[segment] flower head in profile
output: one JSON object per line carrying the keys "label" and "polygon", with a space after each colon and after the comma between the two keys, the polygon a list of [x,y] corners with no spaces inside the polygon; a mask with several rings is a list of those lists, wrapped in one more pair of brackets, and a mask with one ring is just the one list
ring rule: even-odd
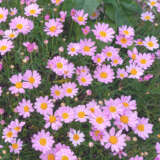
{"label": "flower head in profile", "polygon": [[63,2],[65,1],[63,0],[51,0],[51,2],[57,6],[58,6]]}

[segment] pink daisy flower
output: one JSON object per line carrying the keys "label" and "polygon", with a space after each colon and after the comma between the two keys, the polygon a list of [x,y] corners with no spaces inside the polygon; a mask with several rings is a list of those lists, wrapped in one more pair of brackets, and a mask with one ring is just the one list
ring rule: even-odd
{"label": "pink daisy flower", "polygon": [[123,79],[128,77],[128,74],[125,69],[118,68],[117,71],[117,76],[116,77],[122,80]]}
{"label": "pink daisy flower", "polygon": [[64,92],[64,95],[67,97],[71,97],[72,98],[77,95],[78,91],[78,89],[76,83],[72,82],[65,82],[67,83],[63,83],[62,87]]}
{"label": "pink daisy flower", "polygon": [[117,56],[113,56],[111,59],[111,65],[113,66],[122,65],[123,64],[123,60],[118,54]]}
{"label": "pink daisy flower", "polygon": [[98,18],[100,14],[100,12],[101,11],[97,10],[93,12],[89,18],[92,20],[94,20]]}
{"label": "pink daisy flower", "polygon": [[64,78],[72,78],[72,77],[75,72],[75,68],[73,63],[68,63],[63,71],[63,74]]}
{"label": "pink daisy flower", "polygon": [[47,69],[48,68],[50,68],[52,71],[61,76],[62,74],[63,76],[64,70],[65,70],[68,63],[68,60],[64,59],[63,57],[57,56],[52,59],[48,61]]}
{"label": "pink daisy flower", "polygon": [[5,22],[7,19],[8,13],[8,9],[0,7],[0,23]]}
{"label": "pink daisy flower", "polygon": [[75,147],[78,145],[79,145],[86,140],[84,138],[85,136],[83,132],[80,132],[80,130],[76,131],[75,129],[71,128],[70,127],[70,131],[68,133],[69,139]]}
{"label": "pink daisy flower", "polygon": [[135,41],[136,45],[139,46],[143,46],[143,40],[142,39],[138,39],[136,40]]}
{"label": "pink daisy flower", "polygon": [[8,128],[10,128],[16,132],[17,132],[17,135],[20,131],[21,133],[22,128],[25,124],[25,122],[19,122],[18,118],[17,120],[16,118],[13,122],[12,120],[8,126]]}
{"label": "pink daisy flower", "polygon": [[120,101],[121,105],[122,103],[123,110],[136,110],[136,101],[131,99],[131,96],[126,96],[122,95],[120,98],[121,103]]}
{"label": "pink daisy flower", "polygon": [[77,160],[77,158],[71,150],[71,149],[67,147],[68,148],[61,148],[56,152],[55,159],[58,160]]}
{"label": "pink daisy flower", "polygon": [[89,121],[92,125],[94,127],[100,130],[103,130],[107,127],[111,125],[111,124],[108,118],[105,113],[99,110],[100,111],[95,111],[95,113],[90,115],[89,117]]}
{"label": "pink daisy flower", "polygon": [[61,118],[59,119],[65,123],[71,123],[74,119],[74,112],[72,108],[67,106],[63,107],[58,108],[57,112],[56,110],[57,115]]}
{"label": "pink daisy flower", "polygon": [[45,22],[45,26],[44,30],[46,33],[48,35],[52,37],[54,37],[52,36],[58,37],[59,34],[63,32],[63,24],[57,19],[51,19],[47,22]]}
{"label": "pink daisy flower", "polygon": [[80,52],[83,56],[88,55],[89,56],[93,56],[95,54],[97,46],[96,48],[95,43],[95,42],[90,39],[86,39],[82,40],[81,38],[79,45],[80,45]]}
{"label": "pink daisy flower", "polygon": [[67,11],[60,11],[59,13],[60,17],[60,21],[62,22],[66,22],[65,21],[67,15]]}
{"label": "pink daisy flower", "polygon": [[34,41],[33,43],[27,42],[23,42],[23,46],[25,46],[26,47],[28,52],[31,53],[34,51],[38,51],[38,47],[36,43]]}
{"label": "pink daisy flower", "polygon": [[148,4],[151,9],[154,7],[157,7],[158,3],[158,1],[156,0],[149,0],[147,4]]}
{"label": "pink daisy flower", "polygon": [[105,60],[106,56],[105,58],[104,54],[100,53],[102,54],[97,54],[93,56],[92,57],[93,62],[97,64],[97,65],[101,65]]}
{"label": "pink daisy flower", "polygon": [[62,87],[58,86],[59,85],[56,85],[52,86],[50,90],[51,90],[51,95],[54,99],[59,100],[57,99],[62,99],[64,97],[64,93]]}
{"label": "pink daisy flower", "polygon": [[128,50],[127,52],[129,57],[134,61],[136,60],[138,53],[138,51],[136,47],[135,46],[132,50]]}
{"label": "pink daisy flower", "polygon": [[29,33],[34,27],[34,25],[32,21],[26,18],[19,16],[17,17],[16,17],[10,20],[12,21],[9,23],[10,29],[16,30],[20,33],[24,34],[25,35]]}
{"label": "pink daisy flower", "polygon": [[118,56],[119,54],[119,49],[117,48],[115,48],[111,46],[107,46],[102,50],[102,54],[105,56],[107,60],[111,60],[113,56]]}
{"label": "pink daisy flower", "polygon": [[80,47],[79,43],[69,43],[67,47],[68,53],[69,55],[73,56],[78,55]]}
{"label": "pink daisy flower", "polygon": [[22,82],[23,77],[21,73],[17,74],[19,75],[14,75],[9,79],[12,84],[14,84],[14,86],[11,86],[9,89],[9,91],[13,94],[21,93],[25,93],[24,86],[24,82]]}
{"label": "pink daisy flower", "polygon": [[40,157],[41,160],[55,160],[55,153],[54,149],[50,149],[50,150],[46,152],[41,154]]}
{"label": "pink daisy flower", "polygon": [[90,31],[90,27],[88,26],[84,26],[86,27],[82,28],[82,31],[84,35],[88,35],[88,34]]}
{"label": "pink daisy flower", "polygon": [[89,68],[86,66],[78,66],[76,69],[76,73],[77,75],[84,74],[89,74],[90,72]]}
{"label": "pink daisy flower", "polygon": [[123,157],[127,157],[127,155],[124,151],[123,153],[123,150],[119,150],[121,151],[115,152],[113,154],[114,156],[118,155],[118,156],[121,160]]}
{"label": "pink daisy flower", "polygon": [[63,2],[65,1],[63,0],[51,0],[51,2],[57,6],[58,6]]}
{"label": "pink daisy flower", "polygon": [[17,137],[17,132],[14,130],[10,128],[7,127],[3,129],[3,133],[2,140],[3,138],[5,142],[10,142],[11,143],[13,139]]}
{"label": "pink daisy flower", "polygon": [[126,36],[122,35],[117,35],[116,38],[116,42],[115,43],[120,45],[121,47],[126,48],[132,45],[133,43],[133,38],[131,37],[127,38]]}
{"label": "pink daisy flower", "polygon": [[142,68],[137,65],[133,64],[128,65],[130,66],[126,66],[126,69],[129,74],[129,78],[138,79],[143,75],[144,71]]}
{"label": "pink daisy flower", "polygon": [[91,101],[86,104],[86,109],[88,110],[88,114],[90,117],[90,115],[95,113],[95,112],[100,110],[100,107],[95,100],[93,100]]}
{"label": "pink daisy flower", "polygon": [[158,154],[160,154],[160,143],[158,142],[157,142],[155,147],[157,155]]}
{"label": "pink daisy flower", "polygon": [[144,46],[148,49],[152,51],[155,49],[158,49],[159,47],[158,41],[156,37],[152,36],[150,38],[149,36],[145,38],[144,41]]}
{"label": "pink daisy flower", "polygon": [[10,8],[10,13],[9,11],[10,16],[13,16],[17,14],[17,9],[15,8]]}
{"label": "pink daisy flower", "polygon": [[36,134],[33,135],[31,142],[32,142],[32,146],[36,151],[40,151],[44,153],[48,152],[52,147],[53,143],[54,145],[54,140],[52,136],[51,136],[49,132],[45,132],[45,130],[42,130],[40,131]]}
{"label": "pink daisy flower", "polygon": [[47,128],[51,127],[53,130],[57,130],[62,127],[62,124],[59,117],[56,113],[54,115],[50,113],[49,115],[45,115],[44,118],[44,120],[47,122],[45,124],[45,128]]}
{"label": "pink daisy flower", "polygon": [[17,111],[20,116],[24,116],[22,117],[25,118],[30,117],[31,112],[35,111],[34,110],[32,106],[33,106],[33,105],[30,100],[27,100],[23,98],[21,102],[19,102],[18,106],[16,108]]}
{"label": "pink daisy flower", "polygon": [[134,132],[140,137],[145,140],[150,136],[148,135],[152,133],[152,129],[153,125],[147,122],[150,120],[147,118],[140,118],[139,117],[138,122],[135,128],[134,127]]}
{"label": "pink daisy flower", "polygon": [[77,78],[79,85],[84,86],[89,86],[92,82],[93,80],[91,74],[80,74]]}
{"label": "pink daisy flower", "polygon": [[36,103],[35,101],[34,107],[37,111],[39,113],[43,115],[49,114],[53,112],[53,108],[54,106],[52,102],[48,97],[49,96],[42,97],[42,96],[38,98],[36,98]]}
{"label": "pink daisy flower", "polygon": [[6,54],[6,53],[11,51],[12,48],[14,48],[13,43],[11,40],[3,39],[1,40],[0,41],[0,53],[2,56]]}
{"label": "pink daisy flower", "polygon": [[24,88],[30,89],[37,88],[38,88],[38,87],[41,83],[41,77],[39,73],[35,70],[31,71],[32,70],[26,70],[26,71],[23,75],[24,84]]}
{"label": "pink daisy flower", "polygon": [[4,37],[5,39],[9,39],[13,40],[14,39],[18,36],[18,32],[13,30],[6,30],[4,33]]}
{"label": "pink daisy flower", "polygon": [[124,130],[129,131],[129,127],[134,128],[137,124],[138,120],[137,122],[138,117],[137,116],[137,112],[128,111],[124,111],[120,116],[121,117],[116,118],[115,122],[114,123],[118,128]]}
{"label": "pink daisy flower", "polygon": [[76,13],[73,17],[72,15],[72,19],[80,25],[85,25],[87,23],[88,13],[86,13],[85,15],[84,10],[76,10]]}
{"label": "pink daisy flower", "polygon": [[118,151],[123,150],[126,145],[125,141],[126,135],[124,134],[122,134],[122,130],[120,130],[117,132],[115,132],[115,128],[113,127],[112,127],[109,132],[109,134],[108,132],[105,136],[105,142],[106,142],[104,146],[105,146],[106,149],[112,148],[111,149],[112,152],[116,151],[114,152],[120,152]]}
{"label": "pink daisy flower", "polygon": [[114,78],[114,74],[113,70],[110,65],[104,65],[100,66],[97,66],[95,71],[94,72],[94,78],[98,80],[100,82],[102,82],[106,84],[113,82]]}
{"label": "pink daisy flower", "polygon": [[9,145],[10,151],[10,152],[14,152],[15,154],[19,154],[22,149],[23,143],[20,139],[16,140],[17,139],[13,139],[10,146]]}
{"label": "pink daisy flower", "polygon": [[132,157],[128,160],[143,160],[143,157],[141,157],[137,155],[134,157]]}
{"label": "pink daisy flower", "polygon": [[76,108],[75,106],[73,110],[74,110],[75,117],[75,121],[78,121],[82,123],[82,122],[86,122],[88,118],[87,114],[88,116],[88,111],[85,106],[86,105],[78,105]]}
{"label": "pink daisy flower", "polygon": [[95,28],[96,29],[92,30],[95,36],[97,37],[95,38],[106,43],[111,42],[113,40],[115,32],[112,28],[110,28],[108,24],[102,23],[97,23],[99,24],[95,24]]}
{"label": "pink daisy flower", "polygon": [[155,17],[152,12],[146,11],[147,12],[143,12],[141,15],[141,19],[144,21],[148,21],[153,22],[155,18]]}
{"label": "pink daisy flower", "polygon": [[113,119],[118,118],[123,111],[122,106],[120,102],[120,99],[118,98],[114,99],[110,98],[109,100],[105,100],[105,107],[104,105],[103,110],[108,119],[112,119],[113,117]]}
{"label": "pink daisy flower", "polygon": [[143,54],[139,54],[137,57],[135,62],[142,68],[145,69],[149,68],[153,63],[154,61],[151,54],[147,54],[145,53]]}
{"label": "pink daisy flower", "polygon": [[94,141],[98,141],[102,140],[102,139],[104,135],[104,130],[100,130],[93,127],[92,128],[91,132],[90,130],[90,135]]}
{"label": "pink daisy flower", "polygon": [[23,13],[27,16],[29,16],[38,17],[39,13],[40,15],[42,10],[43,9],[39,8],[39,5],[35,3],[33,3],[29,5],[24,8],[25,13]]}
{"label": "pink daisy flower", "polygon": [[134,37],[135,33],[134,34],[134,29],[133,28],[129,26],[129,27],[126,25],[122,25],[124,26],[119,27],[119,33],[120,35],[124,35],[126,38],[133,37]]}

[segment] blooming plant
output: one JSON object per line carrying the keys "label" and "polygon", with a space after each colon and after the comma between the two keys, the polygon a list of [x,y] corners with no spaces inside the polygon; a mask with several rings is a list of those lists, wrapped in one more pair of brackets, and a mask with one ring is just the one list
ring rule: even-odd
{"label": "blooming plant", "polygon": [[[98,160],[110,160],[114,159],[133,160],[156,160],[160,159],[159,126],[158,121],[160,121],[159,102],[160,85],[159,81],[160,75],[159,68],[160,51],[159,41],[160,37],[157,27],[160,20],[160,1],[156,0],[137,1],[99,0],[48,0],[44,1],[40,0],[20,0],[10,1],[0,0],[0,111],[0,159],[9,160],[13,159],[33,160],[37,159],[44,160],[89,160],[93,159]],[[132,16],[134,12],[138,16]]]}

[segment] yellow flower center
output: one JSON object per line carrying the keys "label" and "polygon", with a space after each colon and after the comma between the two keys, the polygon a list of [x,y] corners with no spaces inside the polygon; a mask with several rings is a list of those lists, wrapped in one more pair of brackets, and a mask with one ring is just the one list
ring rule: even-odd
{"label": "yellow flower center", "polygon": [[17,143],[13,143],[12,146],[12,147],[14,150],[18,149],[18,144]]}
{"label": "yellow flower center", "polygon": [[156,2],[154,1],[152,1],[150,2],[151,6],[155,6],[156,4]]}
{"label": "yellow flower center", "polygon": [[84,20],[84,19],[82,16],[78,16],[78,21],[83,22]]}
{"label": "yellow flower center", "polygon": [[70,50],[72,51],[70,52],[75,52],[76,50],[76,49],[72,47]]}
{"label": "yellow flower center", "polygon": [[97,117],[96,120],[96,121],[98,124],[102,124],[104,121],[105,120],[101,117]]}
{"label": "yellow flower center", "polygon": [[155,44],[151,41],[150,41],[147,43],[149,47],[153,47],[154,45]]}
{"label": "yellow flower center", "polygon": [[28,12],[32,15],[33,15],[37,12],[35,11],[37,10],[33,9]]}
{"label": "yellow flower center", "polygon": [[109,141],[111,144],[117,144],[118,142],[118,140],[116,136],[110,136]]}
{"label": "yellow flower center", "polygon": [[62,160],[69,160],[68,156],[63,155],[61,159]]}
{"label": "yellow flower center", "polygon": [[52,32],[55,32],[57,28],[55,27],[57,26],[53,26],[48,29]]}
{"label": "yellow flower center", "polygon": [[54,92],[56,96],[60,96],[61,92],[59,90],[55,90]]}
{"label": "yellow flower center", "polygon": [[114,64],[118,64],[118,59],[114,59],[113,62]]}
{"label": "yellow flower center", "polygon": [[29,107],[28,106],[24,106],[24,112],[29,112]]}
{"label": "yellow flower center", "polygon": [[95,109],[94,108],[90,108],[90,110],[93,114],[95,111]]}
{"label": "yellow flower center", "polygon": [[86,79],[83,77],[82,76],[81,81],[82,83],[86,83]]}
{"label": "yellow flower center", "polygon": [[3,19],[4,17],[4,15],[2,14],[0,14],[0,19]]}
{"label": "yellow flower center", "polygon": [[48,154],[48,160],[55,160],[55,156],[52,154]]}
{"label": "yellow flower center", "polygon": [[124,102],[123,101],[123,106],[126,107],[130,106],[129,105],[128,103]]}
{"label": "yellow flower center", "polygon": [[67,113],[63,113],[62,116],[63,119],[68,119],[69,118],[69,114]]}
{"label": "yellow flower center", "polygon": [[80,137],[79,136],[78,134],[75,134],[73,137],[74,140],[77,141],[78,141]]}
{"label": "yellow flower center", "polygon": [[128,30],[124,30],[123,32],[125,35],[129,35],[129,31]]}
{"label": "yellow flower center", "polygon": [[84,46],[84,48],[83,48],[85,52],[89,52],[90,51],[90,47],[88,46]]}
{"label": "yellow flower center", "polygon": [[136,58],[136,54],[133,53],[131,57],[134,61]]}
{"label": "yellow flower center", "polygon": [[128,117],[124,115],[120,117],[120,121],[125,124],[128,124]]}
{"label": "yellow flower center", "polygon": [[6,45],[2,45],[0,48],[1,51],[5,51],[7,48],[7,46]]}
{"label": "yellow flower center", "polygon": [[41,108],[42,110],[46,110],[48,106],[47,107],[47,103],[41,103]]}
{"label": "yellow flower center", "polygon": [[96,12],[93,12],[91,16],[94,17],[98,16],[97,15]]}
{"label": "yellow flower center", "polygon": [[137,44],[139,45],[143,45],[143,42],[142,41],[138,41]]}
{"label": "yellow flower center", "polygon": [[101,62],[101,58],[97,58],[97,62],[100,63]]}
{"label": "yellow flower center", "polygon": [[62,69],[63,68],[63,64],[60,62],[57,63],[57,68],[60,69]]}
{"label": "yellow flower center", "polygon": [[31,77],[27,80],[32,84],[35,82],[35,78],[33,77]]}
{"label": "yellow flower center", "polygon": [[95,136],[99,136],[100,132],[101,131],[97,130],[94,132]]}
{"label": "yellow flower center", "polygon": [[127,39],[125,38],[121,38],[121,40],[120,40],[122,44],[126,44],[127,43]]}
{"label": "yellow flower center", "polygon": [[23,27],[23,25],[21,24],[17,24],[16,27],[17,29],[21,30]]}
{"label": "yellow flower center", "polygon": [[120,73],[120,77],[123,78],[124,76],[124,74],[122,73]]}
{"label": "yellow flower center", "polygon": [[50,123],[52,123],[56,122],[56,117],[52,115],[50,115],[49,119]]}
{"label": "yellow flower center", "polygon": [[15,87],[19,89],[22,88],[22,82],[17,82],[15,85]]}
{"label": "yellow flower center", "polygon": [[105,72],[101,72],[100,75],[100,77],[104,79],[108,77],[108,74]]}
{"label": "yellow flower center", "polygon": [[78,115],[79,118],[84,118],[85,116],[85,112],[79,112]]}
{"label": "yellow flower center", "polygon": [[14,38],[15,36],[12,32],[9,36],[10,38]]}
{"label": "yellow flower center", "polygon": [[5,135],[9,138],[11,138],[13,135],[12,131],[10,131]]}
{"label": "yellow flower center", "polygon": [[137,70],[133,68],[130,72],[132,75],[136,75],[137,74]]}
{"label": "yellow flower center", "polygon": [[139,124],[137,127],[137,129],[141,132],[145,131],[144,130],[144,124]]}
{"label": "yellow flower center", "polygon": [[18,132],[22,129],[18,126],[13,129]]}
{"label": "yellow flower center", "polygon": [[59,4],[61,1],[62,0],[56,0],[56,4]]}
{"label": "yellow flower center", "polygon": [[107,36],[107,33],[104,31],[100,31],[100,33],[99,33],[102,38],[103,36],[103,38]]}
{"label": "yellow flower center", "polygon": [[109,111],[113,113],[116,112],[116,107],[114,106],[110,106],[109,109]]}
{"label": "yellow flower center", "polygon": [[146,62],[146,59],[141,59],[140,62],[142,64],[146,64],[147,60]]}
{"label": "yellow flower center", "polygon": [[67,88],[66,92],[70,94],[71,94],[73,90],[71,89],[73,88]]}
{"label": "yellow flower center", "polygon": [[145,20],[150,20],[151,18],[148,14],[146,17],[145,15]]}
{"label": "yellow flower center", "polygon": [[47,140],[44,138],[40,138],[39,143],[43,146],[45,146],[47,144]]}

